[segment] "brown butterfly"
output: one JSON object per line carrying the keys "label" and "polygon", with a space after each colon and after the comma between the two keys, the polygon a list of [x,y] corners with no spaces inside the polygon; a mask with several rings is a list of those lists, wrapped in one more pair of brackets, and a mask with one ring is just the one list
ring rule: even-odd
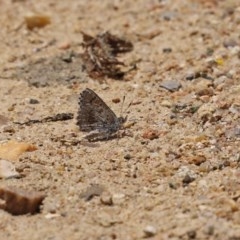
{"label": "brown butterfly", "polygon": [[125,122],[127,118],[117,117],[116,115],[107,105],[93,90],[87,88],[81,92],[79,100],[79,105],[80,107],[78,112],[77,121],[77,125],[79,126],[80,130],[85,132],[89,132],[91,133],[85,137],[89,140],[97,140],[108,139],[115,133],[122,128],[123,123]]}

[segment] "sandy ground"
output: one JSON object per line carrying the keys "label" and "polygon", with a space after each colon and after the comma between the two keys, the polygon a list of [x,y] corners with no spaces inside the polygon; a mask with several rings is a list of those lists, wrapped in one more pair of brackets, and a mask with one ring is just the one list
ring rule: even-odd
{"label": "sandy ground", "polygon": [[[15,140],[37,145],[37,151],[24,153],[14,164],[24,177],[17,179],[0,179],[0,187],[14,186],[20,189],[42,192],[46,195],[39,214],[14,216],[0,209],[0,239],[47,239],[51,240],[70,239],[224,239],[234,240],[240,239],[240,193],[239,146],[240,128],[239,124],[240,110],[240,6],[237,0],[222,1],[212,0],[184,0],[94,1],[75,0],[69,1],[25,0],[1,0],[0,5],[1,40],[0,45],[0,79],[1,115],[9,119],[7,125],[0,126],[0,141]],[[133,51],[119,56],[126,66],[136,65],[136,69],[130,72],[121,80],[106,78],[101,80],[91,79],[83,69],[80,55],[83,51],[81,30],[93,36],[106,31],[129,40],[135,45]],[[73,139],[81,139],[84,135],[76,125],[79,93],[87,87],[93,89],[111,108],[118,115],[128,115],[128,123],[136,123],[125,130],[130,134],[107,141],[74,144]],[[31,30],[27,29],[24,19],[31,12],[49,15],[51,23],[44,27]],[[40,123],[21,126],[13,123],[55,115],[59,113],[74,113],[74,120]],[[75,55],[71,61],[65,61],[69,54]],[[121,111],[122,100],[125,95],[126,99]],[[117,98],[121,99],[120,103],[112,102]],[[38,100],[38,104],[32,104],[32,99]]]}

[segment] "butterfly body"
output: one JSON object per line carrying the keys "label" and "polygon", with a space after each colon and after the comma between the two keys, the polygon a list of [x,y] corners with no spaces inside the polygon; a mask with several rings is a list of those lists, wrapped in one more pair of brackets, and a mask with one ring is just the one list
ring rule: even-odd
{"label": "butterfly body", "polygon": [[126,118],[121,117],[117,117],[116,115],[98,95],[91,89],[88,88],[81,92],[79,100],[79,106],[80,106],[77,118],[77,124],[81,131],[88,132],[95,131],[95,136],[97,131],[98,135],[103,135],[109,136],[114,133],[118,131],[126,120]]}

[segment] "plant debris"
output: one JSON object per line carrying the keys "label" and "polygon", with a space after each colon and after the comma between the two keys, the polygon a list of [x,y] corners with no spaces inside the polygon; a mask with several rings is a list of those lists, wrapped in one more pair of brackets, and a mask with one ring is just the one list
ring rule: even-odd
{"label": "plant debris", "polygon": [[11,187],[4,187],[0,188],[0,199],[2,200],[0,205],[0,209],[2,209],[14,215],[20,215],[29,213],[33,214],[37,212],[39,212],[39,208],[45,196],[44,194],[37,192],[29,192],[24,190]]}
{"label": "plant debris", "polygon": [[33,151],[37,150],[37,147],[28,143],[24,142],[20,142],[13,140],[0,144],[0,158],[2,158],[6,160],[14,161],[18,159],[19,156],[23,153],[27,151]]}
{"label": "plant debris", "polygon": [[73,114],[71,113],[60,113],[58,114],[57,114],[53,116],[46,117],[40,120],[39,119],[35,120],[30,120],[22,123],[20,122],[14,122],[15,124],[24,125],[29,125],[37,123],[55,122],[58,121],[64,121],[73,119]]}
{"label": "plant debris", "polygon": [[120,79],[124,77],[125,72],[122,71],[119,66],[126,65],[120,61],[115,57],[120,53],[125,53],[133,50],[133,44],[130,42],[120,38],[107,32],[100,34],[98,34],[95,38],[83,32],[82,31],[83,37],[83,46],[85,50],[82,56],[84,67],[89,75],[91,77],[97,79],[105,76],[116,79]]}

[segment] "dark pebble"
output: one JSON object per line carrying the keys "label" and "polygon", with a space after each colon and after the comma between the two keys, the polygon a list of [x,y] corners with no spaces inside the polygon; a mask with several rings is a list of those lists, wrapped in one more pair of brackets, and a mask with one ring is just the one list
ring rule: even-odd
{"label": "dark pebble", "polygon": [[187,185],[195,180],[196,179],[192,177],[187,174],[186,174],[182,181],[184,185]]}
{"label": "dark pebble", "polygon": [[160,87],[164,88],[171,92],[177,91],[182,87],[181,83],[175,80],[165,80],[167,81],[163,81],[160,85]]}
{"label": "dark pebble", "polygon": [[130,154],[126,154],[124,157],[125,160],[130,160],[131,159],[131,155]]}
{"label": "dark pebble", "polygon": [[39,101],[36,99],[30,99],[29,102],[31,104],[39,104]]}
{"label": "dark pebble", "polygon": [[196,231],[195,230],[191,230],[187,232],[188,238],[191,239],[195,239],[196,237]]}
{"label": "dark pebble", "polygon": [[171,53],[172,51],[172,49],[170,48],[163,48],[162,52],[163,50],[163,53]]}

